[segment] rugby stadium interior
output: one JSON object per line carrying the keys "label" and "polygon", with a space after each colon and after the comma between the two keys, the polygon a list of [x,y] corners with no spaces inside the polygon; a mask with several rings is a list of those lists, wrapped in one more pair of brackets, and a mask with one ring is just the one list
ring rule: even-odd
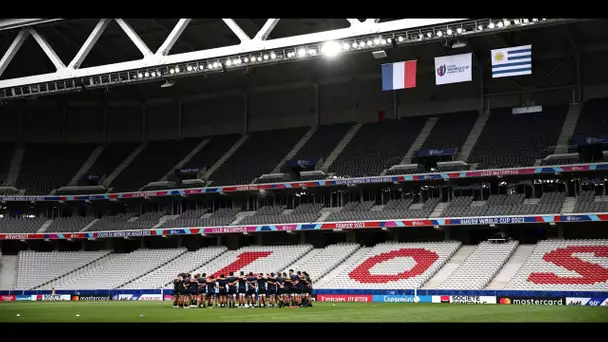
{"label": "rugby stadium interior", "polygon": [[[301,54],[296,44],[293,55],[284,48],[248,57],[259,64],[232,69],[220,65],[208,73],[188,75],[186,63],[158,78],[111,83],[81,81],[75,90],[51,91],[41,83],[26,81],[36,75],[52,75],[58,63],[67,65],[91,36],[87,32],[99,33],[85,55],[82,71],[136,60],[142,47],[158,49],[185,19],[49,20],[23,27],[36,28],[23,39],[22,26],[3,26],[0,31],[0,292],[163,289],[169,293],[179,272],[221,274],[242,271],[261,273],[303,269],[309,273],[316,293],[366,293],[365,291],[547,291],[608,293],[608,80],[599,70],[608,57],[608,20],[524,19],[458,20],[407,26],[356,37],[351,50],[331,59],[307,49]],[[403,19],[189,19],[172,44],[171,54],[182,55],[236,44],[267,26],[272,26],[269,41],[321,31],[346,30],[350,25],[386,25]],[[533,73],[518,77],[492,77],[491,50],[533,45]],[[472,53],[472,76],[467,82],[436,85],[434,57]],[[416,88],[382,91],[381,64],[417,59]],[[284,61],[269,63],[282,50]],[[38,83],[37,91],[16,90]],[[371,52],[385,52],[380,60]]]}

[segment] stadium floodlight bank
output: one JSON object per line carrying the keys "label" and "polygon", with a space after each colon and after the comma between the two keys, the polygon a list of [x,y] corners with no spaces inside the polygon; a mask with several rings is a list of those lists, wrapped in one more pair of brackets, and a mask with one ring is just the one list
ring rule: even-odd
{"label": "stadium floodlight bank", "polygon": [[[270,40],[260,37],[249,39],[240,36],[242,44],[221,48],[168,55],[168,48],[164,47],[170,40],[174,43],[182,32],[170,35],[157,53],[153,54],[139,38],[130,37],[144,54],[144,59],[80,69],[73,61],[67,67],[56,63],[56,73],[0,80],[0,99],[6,100],[36,96],[64,93],[129,84],[158,81],[204,74],[214,74],[260,66],[323,57],[335,57],[336,55],[375,51],[379,48],[385,49],[434,41],[495,33],[499,31],[523,29],[572,22],[578,19],[515,18],[517,19],[478,19],[474,20],[448,19],[403,19],[379,23],[375,20],[352,24],[349,28]],[[37,37],[35,29],[29,29],[20,33],[0,62],[0,75],[12,58],[26,37],[31,34]],[[80,50],[90,49],[97,40],[90,37]],[[103,29],[95,31],[90,35],[100,35],[105,27],[99,25]],[[53,56],[52,50],[46,43],[49,57]],[[80,53],[75,58],[84,59]],[[230,28],[237,33],[236,28]],[[182,26],[185,19],[181,19]]]}

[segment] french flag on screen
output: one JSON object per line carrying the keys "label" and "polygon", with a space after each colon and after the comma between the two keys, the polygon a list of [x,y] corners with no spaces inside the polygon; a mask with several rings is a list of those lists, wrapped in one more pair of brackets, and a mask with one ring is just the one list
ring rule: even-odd
{"label": "french flag on screen", "polygon": [[405,61],[387,64],[382,64],[382,85],[383,91],[411,88],[416,88],[416,70],[417,60],[411,60],[409,61]]}

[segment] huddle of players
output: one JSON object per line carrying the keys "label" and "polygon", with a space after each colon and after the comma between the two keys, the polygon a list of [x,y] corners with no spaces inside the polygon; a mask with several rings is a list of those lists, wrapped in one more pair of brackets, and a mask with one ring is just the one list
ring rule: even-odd
{"label": "huddle of players", "polygon": [[235,276],[232,271],[227,278],[223,273],[218,278],[213,275],[207,276],[206,273],[192,275],[185,273],[179,274],[174,280],[174,308],[188,308],[225,307],[232,308],[275,307],[307,307],[311,306],[312,282],[307,272],[297,271],[289,270],[289,274],[280,272],[267,274],[260,273],[256,276],[252,271],[247,275],[242,270],[239,276]]}

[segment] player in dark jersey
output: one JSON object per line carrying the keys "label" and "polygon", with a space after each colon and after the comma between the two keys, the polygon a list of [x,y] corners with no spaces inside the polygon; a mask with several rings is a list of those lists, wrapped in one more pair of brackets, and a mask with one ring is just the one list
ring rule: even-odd
{"label": "player in dark jersey", "polygon": [[237,288],[238,278],[234,276],[234,272],[230,272],[228,278],[227,276],[228,286],[228,308],[232,308],[236,307],[237,297]]}
{"label": "player in dark jersey", "polygon": [[303,279],[303,280],[306,285],[304,296],[304,298],[305,302],[303,306],[308,307],[312,307],[312,281],[308,273],[304,271],[303,273],[302,271]]}
{"label": "player in dark jersey", "polygon": [[189,308],[190,302],[190,291],[189,293],[191,279],[189,274],[185,274],[183,280],[183,286],[180,292],[181,292],[180,295],[183,309],[184,308]]}
{"label": "player in dark jersey", "polygon": [[240,271],[240,275],[238,278],[238,285],[237,289],[238,295],[238,305],[237,307],[241,308],[245,307],[245,298],[247,289],[246,284],[246,277],[244,271]]}
{"label": "player in dark jersey", "polygon": [[281,307],[280,308],[285,306],[284,296],[285,292],[285,279],[279,271],[275,279],[277,286],[277,293],[276,297],[278,302],[278,307]]}
{"label": "player in dark jersey", "polygon": [[221,274],[216,283],[216,287],[218,290],[218,304],[220,304],[216,306],[222,307],[226,307],[227,295],[227,288],[228,282],[224,274]]}
{"label": "player in dark jersey", "polygon": [[212,308],[215,296],[216,280],[214,275],[210,275],[210,276],[207,280],[207,297],[206,295],[207,303],[208,307]]}
{"label": "player in dark jersey", "polygon": [[206,307],[206,302],[207,282],[207,276],[204,272],[198,280],[199,292],[199,297],[198,306],[199,308],[204,307]]}
{"label": "player in dark jersey", "polygon": [[256,289],[257,277],[252,273],[254,272],[249,272],[249,273],[246,279],[247,286],[246,299],[246,308],[248,304],[252,309],[255,305],[256,299]]}
{"label": "player in dark jersey", "polygon": [[270,307],[274,307],[275,305],[275,300],[276,296],[277,288],[276,278],[274,273],[270,273],[269,276],[267,273],[267,295]]}
{"label": "player in dark jersey", "polygon": [[295,274],[293,269],[289,269],[289,276],[291,283],[291,306],[295,306],[299,305],[300,296],[299,293],[299,282],[298,284],[299,279],[297,274],[296,273]]}
{"label": "player in dark jersey", "polygon": [[290,306],[291,306],[291,302],[293,289],[292,285],[293,286],[290,275],[286,274],[288,273],[283,272],[284,284],[285,293],[284,294],[285,305]]}
{"label": "player in dark jersey", "polygon": [[190,302],[190,307],[192,308],[196,308],[199,294],[198,289],[198,280],[200,276],[201,275],[197,274],[192,278],[191,278],[189,286]]}
{"label": "player in dark jersey", "polygon": [[267,280],[263,273],[260,273],[257,278],[257,284],[258,292],[257,290],[258,298],[258,303],[260,307],[265,307],[267,303],[266,300],[267,290],[266,286]]}
{"label": "player in dark jersey", "polygon": [[180,284],[183,279],[180,273],[173,281],[174,289],[174,297],[173,306],[174,308],[178,308],[178,304],[180,299],[179,288],[180,288]]}

